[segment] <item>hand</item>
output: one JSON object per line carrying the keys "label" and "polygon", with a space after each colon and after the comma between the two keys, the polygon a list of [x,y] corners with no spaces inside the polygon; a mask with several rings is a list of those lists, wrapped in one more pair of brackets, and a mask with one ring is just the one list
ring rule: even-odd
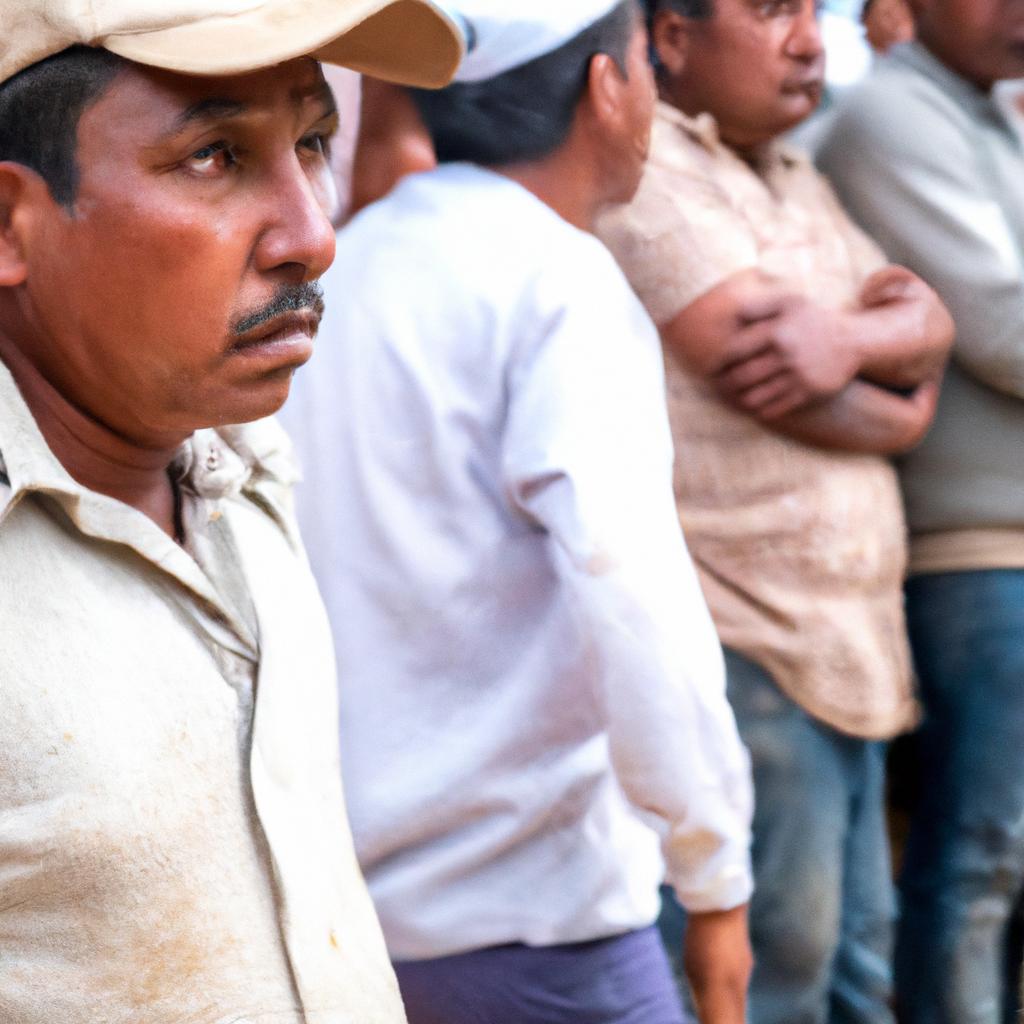
{"label": "hand", "polygon": [[889,303],[926,295],[929,289],[916,274],[899,265],[889,265],[871,275],[863,284],[859,297],[861,308],[867,309],[876,308]]}
{"label": "hand", "polygon": [[941,375],[955,334],[955,324],[938,296],[920,277],[903,267],[892,265],[872,274],[863,285],[859,297],[860,309],[854,312],[866,323],[863,338],[866,345],[862,354],[861,377],[881,385],[910,390],[928,380]]}
{"label": "hand", "polygon": [[684,964],[694,996],[701,1024],[746,1024],[746,995],[753,963],[748,931],[747,909],[745,905],[732,910],[688,915],[684,955]]}
{"label": "hand", "polygon": [[743,325],[731,341],[725,362],[711,380],[722,399],[740,410],[764,420],[773,420],[817,402],[834,397],[856,377],[860,367],[860,354],[855,341],[855,323],[852,315],[845,311],[822,307],[802,296],[787,295],[749,301],[738,310]]}
{"label": "hand", "polygon": [[750,323],[739,312],[755,308],[766,318],[788,298],[789,294],[777,281],[755,267],[736,273],[709,290],[683,310],[675,320],[661,329],[667,346],[692,373],[702,379],[709,380],[721,370],[728,359],[735,357],[740,335]]}

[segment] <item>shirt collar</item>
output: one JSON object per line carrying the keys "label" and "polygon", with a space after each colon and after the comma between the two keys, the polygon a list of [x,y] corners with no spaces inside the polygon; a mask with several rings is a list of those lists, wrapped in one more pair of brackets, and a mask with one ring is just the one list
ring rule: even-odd
{"label": "shirt collar", "polygon": [[[713,115],[706,111],[692,117],[664,100],[658,100],[656,118],[663,124],[682,132],[713,155],[718,156],[728,155],[739,160],[739,155],[721,139],[719,128]],[[765,145],[758,154],[758,173],[766,174],[778,168],[788,169],[804,161],[800,151],[780,139],[775,139]]]}
{"label": "shirt collar", "polygon": [[[0,529],[9,513],[25,495],[34,492],[45,493],[58,501],[81,532],[111,541],[129,544],[158,564],[176,561],[181,549],[167,536],[138,511],[108,496],[93,492],[76,481],[51,451],[8,368],[0,360],[0,466],[9,483],[0,490]],[[261,509],[276,522],[294,546],[300,546],[289,514],[291,489],[298,477],[289,442],[280,427],[271,420],[255,424],[197,431],[180,449],[172,468],[183,487],[201,500],[214,503],[244,495],[255,500]]]}

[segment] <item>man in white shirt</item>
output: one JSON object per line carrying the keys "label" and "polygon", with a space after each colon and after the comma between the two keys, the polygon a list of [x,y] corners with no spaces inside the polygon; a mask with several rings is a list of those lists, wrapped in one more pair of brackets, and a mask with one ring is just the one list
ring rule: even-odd
{"label": "man in white shirt", "polygon": [[[749,963],[745,908],[751,889],[748,849],[751,788],[747,759],[725,700],[721,651],[675,516],[661,355],[656,332],[604,247],[588,232],[599,209],[633,195],[647,149],[654,97],[642,20],[635,4],[597,0],[521,1],[467,10],[477,41],[452,89],[416,97],[442,166],[407,179],[340,233],[334,286],[346,295],[334,310],[322,364],[299,388],[290,415],[313,487],[305,513],[308,541],[334,624],[341,680],[343,761],[357,845],[413,1024],[576,1022],[675,1024],[683,1017],[653,928],[664,867],[691,915],[687,960],[705,1024],[742,1024]],[[664,864],[655,834],[635,809],[661,818]]]}
{"label": "man in white shirt", "polygon": [[460,61],[462,42],[457,24],[428,4],[379,0],[162,0],[104,0],[0,0],[0,716],[0,1022],[14,1024],[405,1024],[400,994],[351,845],[338,770],[335,680],[329,630],[291,515],[292,467],[279,430],[263,418],[284,402],[293,370],[309,356],[322,305],[316,281],[334,255],[327,145],[337,113],[313,53],[407,81],[442,84]]}

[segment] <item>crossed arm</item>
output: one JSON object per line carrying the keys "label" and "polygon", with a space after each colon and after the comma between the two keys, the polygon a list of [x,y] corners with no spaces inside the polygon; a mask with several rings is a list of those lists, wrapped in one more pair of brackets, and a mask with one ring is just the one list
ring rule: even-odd
{"label": "crossed arm", "polygon": [[910,449],[922,439],[934,415],[942,372],[953,338],[953,322],[935,292],[905,268],[890,266],[869,277],[852,309],[829,309],[793,292],[755,269],[739,272],[695,300],[662,329],[663,340],[686,367],[711,384],[725,402],[787,436],[822,447],[853,452],[893,454]]}

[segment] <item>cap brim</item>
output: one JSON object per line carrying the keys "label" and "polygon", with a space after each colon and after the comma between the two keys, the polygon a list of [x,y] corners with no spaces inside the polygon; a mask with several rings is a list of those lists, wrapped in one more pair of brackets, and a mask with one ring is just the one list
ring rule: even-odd
{"label": "cap brim", "polygon": [[273,0],[255,9],[231,16],[217,16],[159,31],[107,37],[101,46],[134,62],[186,74],[205,75],[244,74],[306,55],[395,83],[437,89],[450,82],[464,55],[465,40],[457,22],[429,0],[309,0]]}

